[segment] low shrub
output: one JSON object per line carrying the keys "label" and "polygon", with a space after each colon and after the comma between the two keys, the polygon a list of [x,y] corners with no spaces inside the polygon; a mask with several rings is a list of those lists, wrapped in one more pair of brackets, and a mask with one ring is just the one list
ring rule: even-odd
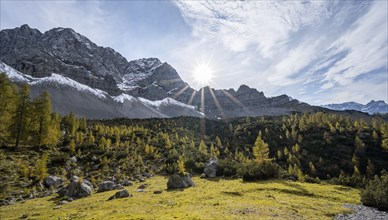
{"label": "low shrub", "polygon": [[259,163],[255,161],[251,161],[249,162],[244,164],[239,167],[237,171],[238,175],[242,177],[244,182],[245,181],[265,180],[269,179],[276,178],[279,176],[279,166],[275,163],[270,162],[272,161],[267,161]]}
{"label": "low shrub", "polygon": [[388,175],[385,171],[380,178],[377,176],[372,180],[369,181],[365,189],[362,191],[361,196],[361,200],[364,205],[369,206],[375,207],[381,210],[388,210]]}
{"label": "low shrub", "polygon": [[328,181],[329,183],[346,186],[360,188],[365,188],[367,181],[365,177],[359,176],[350,176],[341,174],[338,178],[333,178]]}
{"label": "low shrub", "polygon": [[220,176],[224,175],[225,176],[229,177],[234,176],[237,174],[237,170],[239,166],[239,164],[237,161],[230,158],[225,158],[227,159],[219,160],[218,171],[217,175]]}

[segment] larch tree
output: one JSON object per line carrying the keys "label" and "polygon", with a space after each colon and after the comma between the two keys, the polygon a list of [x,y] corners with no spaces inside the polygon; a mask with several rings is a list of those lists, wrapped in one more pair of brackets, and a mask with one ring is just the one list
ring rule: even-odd
{"label": "larch tree", "polygon": [[25,83],[22,88],[17,101],[17,105],[15,114],[13,118],[13,121],[11,125],[11,135],[12,137],[15,141],[15,148],[18,148],[21,142],[25,142],[28,138],[28,134],[29,130],[28,127],[29,121],[29,117],[28,112],[30,108],[29,86]]}
{"label": "larch tree", "polygon": [[47,91],[46,91],[34,101],[34,110],[35,120],[37,124],[37,128],[36,137],[35,139],[37,143],[36,143],[39,147],[44,146],[50,144],[50,135],[49,137],[50,132],[51,112],[51,103],[49,95]]}
{"label": "larch tree", "polygon": [[263,140],[260,133],[257,138],[255,142],[255,144],[252,150],[253,150],[253,154],[257,162],[264,162],[264,161],[269,159],[269,147],[267,143]]}
{"label": "larch tree", "polygon": [[0,77],[0,146],[8,140],[10,133],[10,127],[12,123],[12,119],[17,107],[16,103],[17,91],[16,87],[10,82],[6,74],[1,72]]}

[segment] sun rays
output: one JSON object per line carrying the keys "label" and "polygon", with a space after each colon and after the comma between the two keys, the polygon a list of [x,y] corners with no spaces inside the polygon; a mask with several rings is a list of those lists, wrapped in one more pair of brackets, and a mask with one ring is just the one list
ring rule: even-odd
{"label": "sun rays", "polygon": [[195,81],[201,86],[208,86],[214,77],[214,71],[212,67],[209,65],[204,63],[196,66],[193,72],[193,76]]}

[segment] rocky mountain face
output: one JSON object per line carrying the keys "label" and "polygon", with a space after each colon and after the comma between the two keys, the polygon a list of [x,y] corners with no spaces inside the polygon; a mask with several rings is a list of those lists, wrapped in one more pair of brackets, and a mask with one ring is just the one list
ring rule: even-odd
{"label": "rocky mountain face", "polygon": [[[226,90],[217,90],[207,87],[196,91],[183,81],[175,69],[167,63],[162,63],[158,58],[145,58],[128,62],[125,58],[112,49],[98,46],[85,37],[68,28],[55,28],[43,33],[26,25],[17,28],[0,30],[0,60],[5,70],[9,68],[26,78],[31,77],[28,82],[33,86],[32,90],[37,92],[45,89],[52,93],[52,98],[54,109],[64,113],[71,111],[89,117],[100,117],[104,118],[115,117],[170,117],[182,115],[203,116],[196,110],[201,110],[208,118],[226,118],[246,116],[271,115],[281,115],[293,112],[315,112],[318,108],[292,99],[286,95],[269,98],[265,97],[263,93],[243,85],[236,91],[232,89]],[[103,99],[94,93],[88,93],[77,88],[75,87],[88,87],[87,91],[94,90],[104,95]],[[152,108],[151,113],[141,114],[142,104]],[[93,109],[89,108],[84,104],[100,103]],[[142,103],[134,107],[133,103],[129,106],[129,100]],[[59,81],[67,83],[58,83],[59,76],[65,77]],[[141,112],[132,114],[136,108]],[[43,78],[46,83],[34,83],[42,81]]]}
{"label": "rocky mountain face", "polygon": [[388,113],[388,104],[383,101],[384,100],[376,101],[373,100],[368,103],[364,105],[356,102],[347,102],[339,104],[330,104],[322,106],[329,109],[342,111],[347,110],[354,110],[364,112],[372,115],[373,114],[379,113],[383,114]]}

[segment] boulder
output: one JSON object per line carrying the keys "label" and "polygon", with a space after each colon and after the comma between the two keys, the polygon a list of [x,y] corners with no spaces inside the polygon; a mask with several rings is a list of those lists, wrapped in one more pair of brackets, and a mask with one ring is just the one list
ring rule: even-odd
{"label": "boulder", "polygon": [[102,192],[114,190],[123,189],[122,185],[118,184],[113,183],[115,182],[109,181],[105,181],[99,184],[97,192]]}
{"label": "boulder", "polygon": [[126,190],[125,189],[117,192],[112,196],[107,200],[110,200],[119,198],[123,198],[132,197],[132,194],[131,194]]}
{"label": "boulder", "polygon": [[59,195],[63,197],[63,196],[75,198],[80,198],[85,197],[91,195],[92,191],[92,187],[89,181],[85,180],[80,181],[80,179],[79,178],[75,176],[75,177],[71,179],[71,181],[67,186],[60,188],[57,192]]}
{"label": "boulder", "polygon": [[143,173],[142,176],[146,178],[150,178],[153,176],[149,173]]}
{"label": "boulder", "polygon": [[123,181],[122,185],[125,186],[132,186],[133,185],[132,181],[126,179],[126,180]]}
{"label": "boulder", "polygon": [[148,187],[148,184],[143,184],[139,186],[138,189],[144,189]]}
{"label": "boulder", "polygon": [[72,156],[74,157],[70,157],[69,160],[70,162],[75,163],[77,162],[77,160],[76,156]]}
{"label": "boulder", "polygon": [[63,185],[64,182],[62,178],[55,176],[48,176],[45,181],[46,186],[50,187],[54,187],[56,188]]}
{"label": "boulder", "polygon": [[191,186],[195,186],[195,185],[191,178],[192,178],[192,175],[189,173],[183,173],[185,174],[180,173],[176,173],[169,177],[167,184],[167,188],[170,189],[175,189],[186,188]]}
{"label": "boulder", "polygon": [[206,164],[204,170],[205,175],[210,178],[213,178],[217,176],[218,165],[218,161],[217,158],[211,158]]}

